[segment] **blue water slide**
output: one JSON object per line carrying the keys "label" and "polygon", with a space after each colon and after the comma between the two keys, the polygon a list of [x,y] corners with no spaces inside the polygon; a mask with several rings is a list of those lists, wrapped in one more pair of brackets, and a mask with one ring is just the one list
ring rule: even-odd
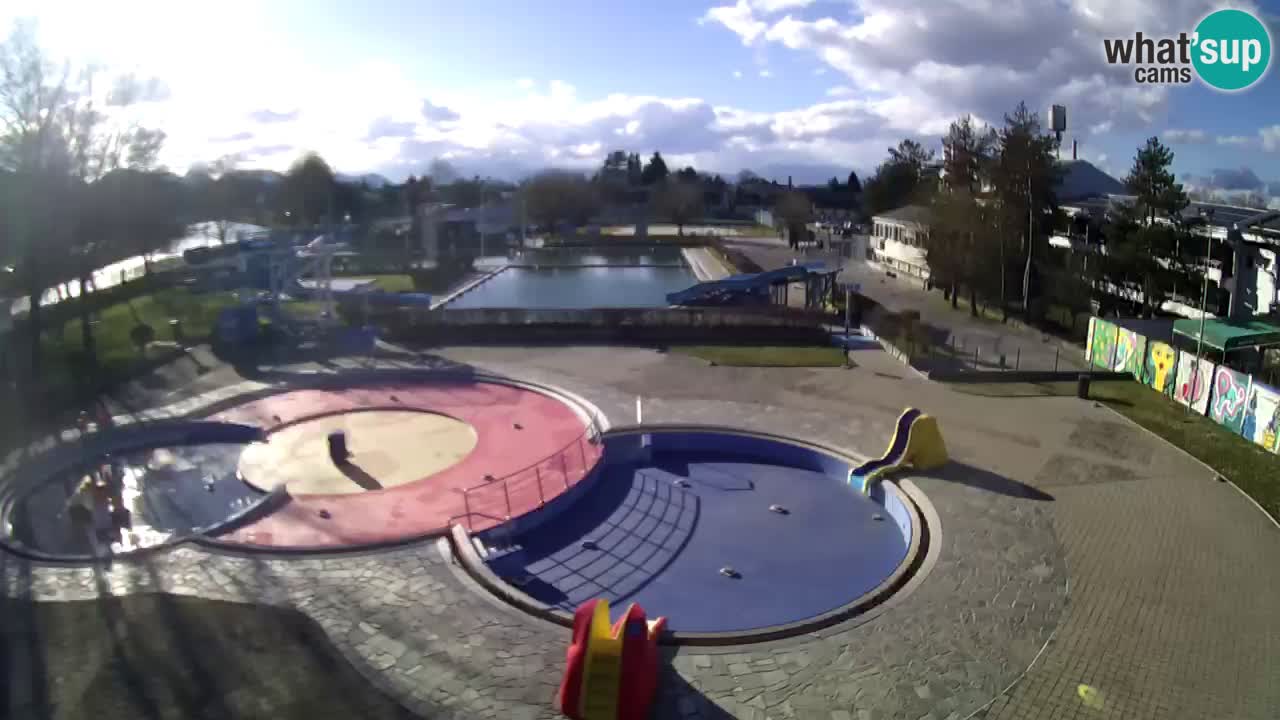
{"label": "blue water slide", "polygon": [[825,263],[819,261],[810,263],[788,266],[764,272],[734,275],[719,280],[700,283],[687,289],[667,294],[666,299],[670,305],[685,305],[701,301],[713,300],[721,297],[746,294],[767,289],[771,285],[803,279],[812,273],[819,272],[825,269]]}

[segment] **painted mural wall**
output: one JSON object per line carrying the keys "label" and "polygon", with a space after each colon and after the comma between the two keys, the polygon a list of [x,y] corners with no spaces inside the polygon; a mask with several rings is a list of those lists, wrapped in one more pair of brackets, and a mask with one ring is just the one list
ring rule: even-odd
{"label": "painted mural wall", "polygon": [[1184,406],[1190,405],[1192,410],[1202,415],[1206,413],[1211,392],[1211,383],[1213,376],[1214,363],[1202,357],[1197,364],[1195,355],[1181,350],[1178,363],[1175,400]]}
{"label": "painted mural wall", "polygon": [[1118,372],[1127,372],[1140,381],[1144,376],[1147,339],[1134,331],[1121,328],[1117,328],[1115,348],[1112,363],[1112,369]]}
{"label": "painted mural wall", "polygon": [[1115,351],[1117,329],[1115,325],[1100,319],[1095,319],[1090,346],[1090,362],[1095,366],[1111,370]]}
{"label": "painted mural wall", "polygon": [[1212,395],[1210,401],[1208,414],[1210,418],[1227,428],[1237,433],[1242,433],[1251,376],[1233,370],[1224,366],[1218,366],[1213,375]]}
{"label": "painted mural wall", "polygon": [[1274,452],[1280,452],[1280,391],[1261,383],[1253,382],[1250,387],[1245,410],[1245,416],[1242,426],[1242,435],[1268,450]]}
{"label": "painted mural wall", "polygon": [[1104,369],[1132,374],[1137,381],[1197,412],[1272,452],[1280,454],[1280,390],[1254,380],[1251,376],[1224,366],[1217,366],[1207,358],[1196,359],[1195,354],[1177,350],[1167,343],[1149,340],[1145,336],[1092,316],[1086,341],[1085,357],[1089,364]]}
{"label": "painted mural wall", "polygon": [[1145,384],[1154,390],[1164,394],[1170,398],[1174,397],[1174,390],[1176,383],[1177,351],[1168,344],[1161,342],[1152,342],[1146,356],[1146,366],[1143,376]]}

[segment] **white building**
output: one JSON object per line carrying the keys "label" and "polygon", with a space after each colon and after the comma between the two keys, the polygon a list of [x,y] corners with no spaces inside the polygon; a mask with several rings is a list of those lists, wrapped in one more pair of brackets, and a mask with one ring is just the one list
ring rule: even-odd
{"label": "white building", "polygon": [[926,280],[930,277],[925,246],[931,222],[930,211],[926,206],[908,205],[877,215],[873,216],[869,250],[873,259],[891,269]]}
{"label": "white building", "polygon": [[[1181,212],[1182,220],[1192,226],[1193,241],[1199,244],[1189,255],[1199,258],[1210,253],[1206,276],[1226,292],[1230,302],[1223,308],[1215,297],[1208,297],[1207,314],[1227,314],[1234,304],[1234,317],[1271,314],[1280,311],[1280,286],[1277,256],[1280,251],[1280,212],[1212,203],[1192,202]],[[1118,209],[1117,205],[1133,202],[1133,196],[1108,195],[1103,197],[1063,204],[1063,210],[1070,220],[1067,227],[1055,232],[1050,239],[1051,245],[1076,252],[1105,255],[1107,251],[1102,229],[1108,215]],[[1186,317],[1199,317],[1200,286],[1177,290],[1177,295],[1164,301],[1160,310]],[[1133,301],[1141,301],[1141,293],[1133,289],[1111,288],[1112,294]],[[1158,218],[1157,222],[1168,223],[1168,219]]]}

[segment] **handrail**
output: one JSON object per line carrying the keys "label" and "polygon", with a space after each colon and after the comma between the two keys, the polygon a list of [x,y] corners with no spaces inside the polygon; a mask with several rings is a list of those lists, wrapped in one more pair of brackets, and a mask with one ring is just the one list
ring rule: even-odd
{"label": "handrail", "polygon": [[[512,484],[520,476],[528,476],[531,470],[537,489],[539,507],[545,505],[549,493],[544,489],[542,467],[550,463],[554,464],[558,457],[565,491],[569,489],[587,475],[590,469],[587,464],[586,444],[591,444],[601,435],[595,419],[591,418],[584,431],[568,444],[530,464],[496,478],[488,478],[485,482],[456,490],[462,497],[464,506],[463,512],[450,517],[451,524],[460,519],[464,519],[468,531],[475,531],[471,521],[474,516],[489,520],[506,521],[512,517]],[[471,510],[471,499],[473,494],[483,490],[497,491],[501,488],[505,513],[500,519],[489,513]],[[581,459],[581,467],[576,479],[570,482],[569,461],[571,453]],[[559,493],[552,491],[549,496],[553,498]]]}

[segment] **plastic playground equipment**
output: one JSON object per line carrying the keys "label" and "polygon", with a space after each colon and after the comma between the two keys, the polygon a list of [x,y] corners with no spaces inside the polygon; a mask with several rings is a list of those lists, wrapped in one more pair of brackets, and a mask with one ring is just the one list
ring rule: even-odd
{"label": "plastic playground equipment", "polygon": [[807,279],[812,275],[826,274],[825,262],[798,264],[763,272],[734,275],[719,280],[700,283],[684,290],[667,294],[667,302],[673,305],[703,305],[746,304],[752,301],[767,302],[769,298],[769,291],[772,286]]}
{"label": "plastic playground equipment", "polygon": [[616,623],[610,626],[608,600],[595,599],[583,603],[575,612],[571,640],[567,653],[567,665],[556,700],[556,708],[572,720],[642,720],[648,717],[658,679],[658,640],[665,626],[665,618],[648,621],[643,610],[633,602]]}
{"label": "plastic playground equipment", "polygon": [[906,408],[896,423],[895,432],[888,448],[882,457],[868,462],[850,471],[849,483],[862,493],[867,493],[872,483],[887,473],[905,466],[921,470],[927,470],[942,466],[948,461],[947,451],[936,419],[915,408]]}

